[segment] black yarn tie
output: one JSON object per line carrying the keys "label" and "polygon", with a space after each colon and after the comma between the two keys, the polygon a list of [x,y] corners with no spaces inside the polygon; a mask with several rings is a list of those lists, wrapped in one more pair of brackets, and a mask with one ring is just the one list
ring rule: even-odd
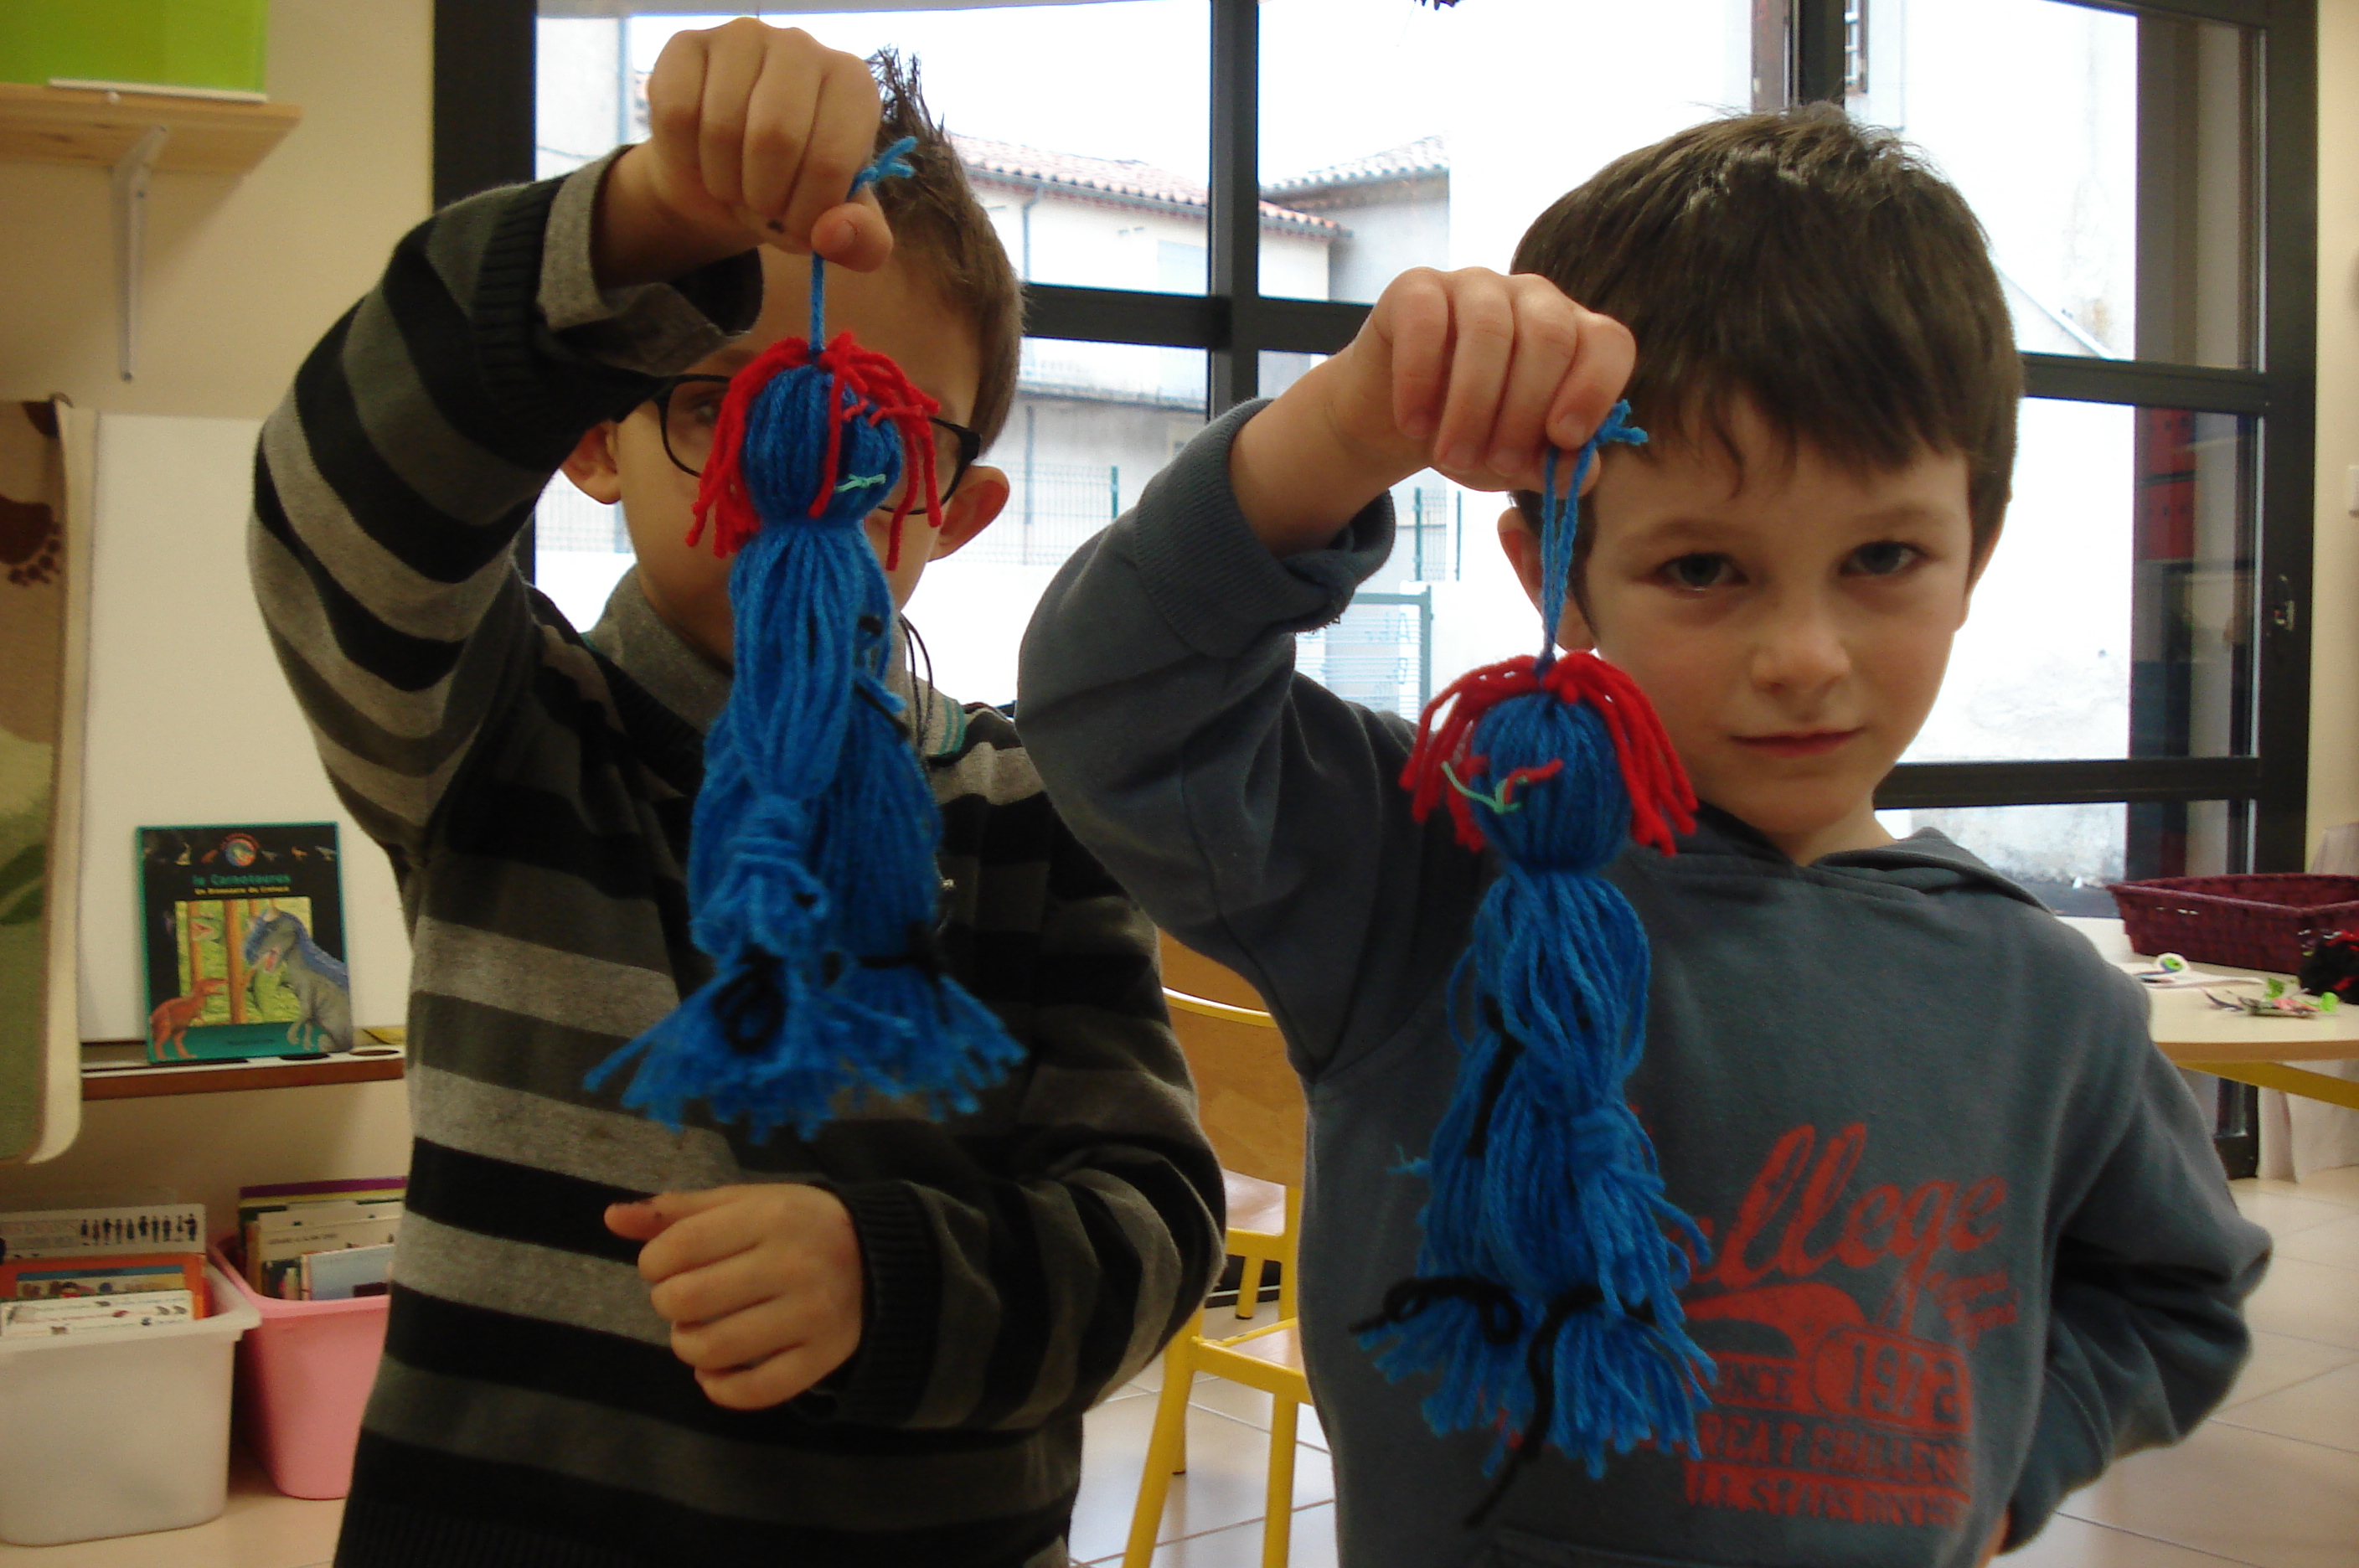
{"label": "black yarn tie", "polygon": [[777,981],[780,962],[777,956],[757,948],[748,951],[742,968],[714,996],[715,1017],[732,1050],[741,1054],[756,1054],[766,1049],[783,1022],[783,1000]]}
{"label": "black yarn tie", "polygon": [[946,953],[938,930],[920,921],[912,921],[907,926],[906,938],[908,948],[903,953],[881,955],[863,955],[859,961],[864,968],[880,969],[906,966],[916,968],[929,980],[940,982],[947,972]]}
{"label": "black yarn tie", "polygon": [[1349,1327],[1355,1336],[1403,1323],[1441,1300],[1462,1300],[1474,1307],[1478,1314],[1479,1329],[1485,1340],[1496,1345],[1511,1343],[1522,1330],[1522,1309],[1510,1290],[1495,1281],[1474,1276],[1439,1276],[1403,1279],[1388,1288],[1377,1313]]}

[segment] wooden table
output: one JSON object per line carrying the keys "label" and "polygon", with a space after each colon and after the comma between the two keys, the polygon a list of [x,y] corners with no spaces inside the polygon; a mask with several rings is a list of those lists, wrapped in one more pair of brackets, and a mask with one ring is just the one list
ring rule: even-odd
{"label": "wooden table", "polygon": [[[2177,1066],[2359,1110],[2359,1083],[2289,1064],[2292,1062],[2359,1060],[2359,1007],[2345,1006],[2334,1015],[2307,1020],[2257,1018],[2216,1007],[2199,987],[2150,990],[2150,1029],[2156,1044]],[[2108,961],[2123,966],[2145,966],[2130,948],[2119,920],[2068,919],[2064,922],[2087,937]],[[2232,978],[2274,977],[2264,972],[2205,964],[2193,966],[2203,973]]]}

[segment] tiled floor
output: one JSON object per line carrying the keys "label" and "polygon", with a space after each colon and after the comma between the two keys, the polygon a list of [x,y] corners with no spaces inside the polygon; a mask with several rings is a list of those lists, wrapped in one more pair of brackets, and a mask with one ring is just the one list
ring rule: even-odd
{"label": "tiled floor", "polygon": [[[2250,1307],[2256,1352],[2229,1402],[2183,1445],[2131,1459],[2065,1503],[2061,1513],[2030,1547],[2000,1561],[2010,1568],[2359,1568],[2359,1167],[2318,1175],[2307,1183],[2237,1182],[2238,1203],[2277,1238],[2277,1262]],[[1268,1398],[1228,1383],[1200,1380],[1191,1407],[1189,1472],[1174,1480],[1154,1568],[1252,1568],[1259,1563]],[[280,1498],[242,1461],[224,1517],[192,1530],[40,1549],[0,1546],[0,1568],[321,1568],[332,1550],[341,1506]],[[1077,1563],[1119,1563],[1159,1385],[1153,1371],[1089,1415],[1086,1468],[1071,1538]],[[1292,1562],[1300,1568],[1335,1568],[1332,1475],[1315,1415],[1305,1411],[1296,1475]]]}

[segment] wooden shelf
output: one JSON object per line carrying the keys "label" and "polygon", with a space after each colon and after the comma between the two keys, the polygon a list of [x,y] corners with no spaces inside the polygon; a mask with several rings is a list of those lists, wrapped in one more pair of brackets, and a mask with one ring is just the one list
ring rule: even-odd
{"label": "wooden shelf", "polygon": [[93,1070],[88,1063],[92,1051],[119,1062],[143,1062],[146,1044],[136,1040],[86,1041],[82,1097],[84,1101],[253,1090],[402,1079],[407,1058],[399,1029],[386,1028],[363,1031],[369,1036],[353,1053],[309,1060],[260,1060],[168,1067],[109,1065]]}
{"label": "wooden shelf", "polygon": [[253,169],[301,119],[301,109],[292,104],[228,103],[166,95],[57,88],[0,82],[0,159],[80,163],[113,168],[150,126],[162,125],[168,133],[155,166],[158,169],[235,174]]}

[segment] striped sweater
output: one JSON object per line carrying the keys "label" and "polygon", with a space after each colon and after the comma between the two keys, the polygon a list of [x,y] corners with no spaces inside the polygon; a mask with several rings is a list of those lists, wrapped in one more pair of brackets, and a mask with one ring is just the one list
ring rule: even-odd
{"label": "striped sweater", "polygon": [[[584,1074],[711,973],[690,941],[684,867],[705,731],[728,682],[658,619],[630,576],[584,637],[513,569],[510,544],[579,432],[646,399],[652,379],[708,354],[756,315],[759,270],[744,256],[669,285],[600,292],[588,264],[597,167],[564,180],[488,193],[436,215],[400,243],[381,282],[313,351],[260,440],[249,554],[265,620],[341,798],[393,859],[414,947],[410,1084],[416,1143],[385,1358],[369,1404],[337,1562],[346,1568],[612,1568],[657,1563],[1062,1564],[1086,1408],[1145,1365],[1193,1309],[1220,1258],[1221,1184],[1160,1001],[1149,926],[1052,811],[1008,722],[991,709],[960,710],[903,676],[943,822],[950,965],[1029,1049],[1028,1062],[970,1115],[939,1125],[897,1104],[864,1105],[802,1143],[693,1121],[678,1135],[582,1088]],[[601,1224],[611,1201],[765,1179],[823,1182],[852,1212],[864,1260],[866,1314],[859,1351],[816,1392],[758,1413],[714,1407],[676,1357],[626,1243]]]}

